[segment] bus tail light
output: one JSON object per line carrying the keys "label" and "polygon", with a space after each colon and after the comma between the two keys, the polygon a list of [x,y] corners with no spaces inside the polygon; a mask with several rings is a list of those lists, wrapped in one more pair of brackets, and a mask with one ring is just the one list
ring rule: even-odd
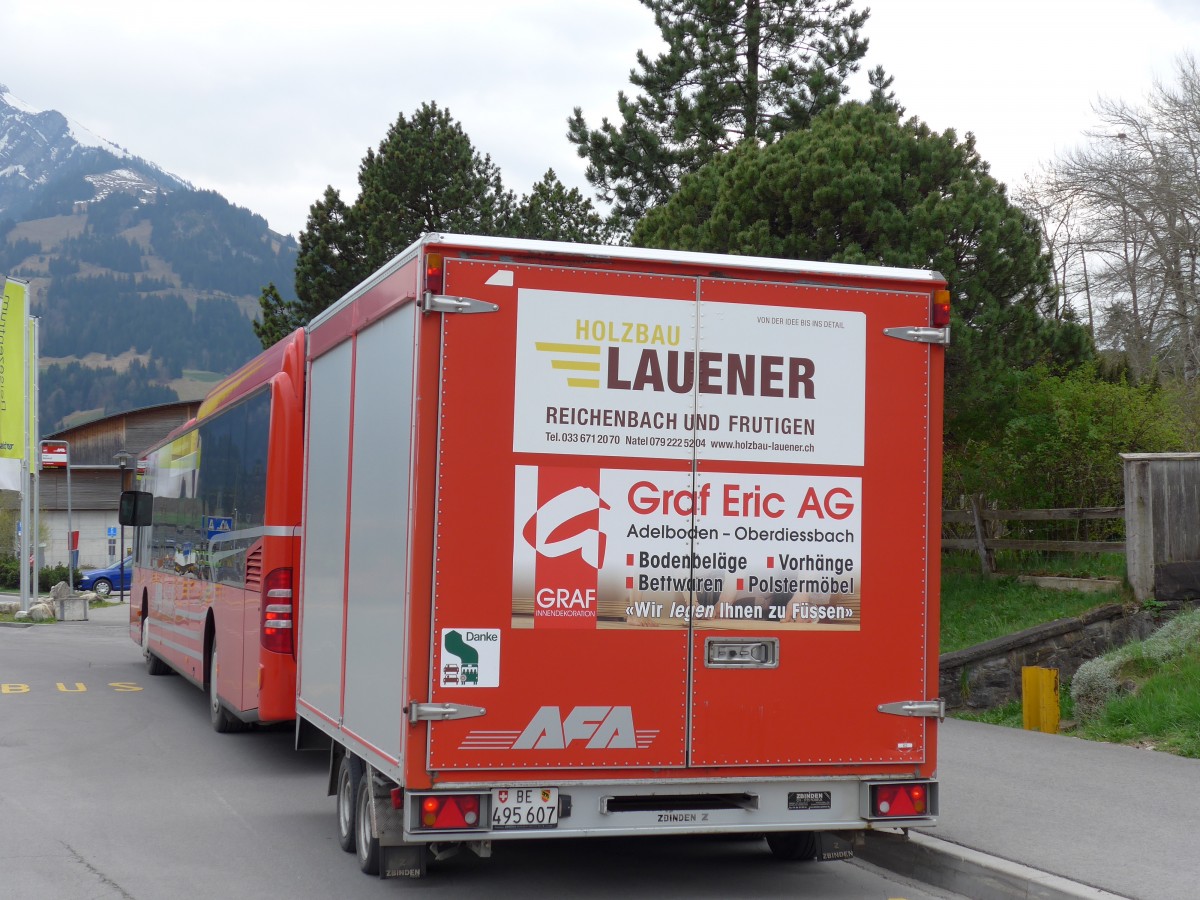
{"label": "bus tail light", "polygon": [[289,567],[272,570],[264,579],[261,611],[261,644],[265,649],[275,652],[290,654],[294,652],[294,645],[292,571]]}
{"label": "bus tail light", "polygon": [[886,783],[869,785],[869,808],[868,819],[901,819],[936,816],[935,802],[936,794],[935,785],[924,782],[919,783]]}
{"label": "bus tail light", "polygon": [[481,796],[474,794],[463,795],[427,795],[420,799],[420,828],[434,830],[458,830],[466,828],[477,828],[480,824]]}
{"label": "bus tail light", "polygon": [[945,328],[950,325],[951,317],[951,296],[949,290],[934,290],[931,312],[931,326],[937,328]]}

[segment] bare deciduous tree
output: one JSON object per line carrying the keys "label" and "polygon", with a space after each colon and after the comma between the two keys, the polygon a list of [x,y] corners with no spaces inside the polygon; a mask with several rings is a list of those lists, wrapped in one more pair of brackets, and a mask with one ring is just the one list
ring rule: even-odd
{"label": "bare deciduous tree", "polygon": [[1101,126],[1088,134],[1086,144],[1062,156],[1020,194],[1021,202],[1040,223],[1051,254],[1063,305],[1083,303],[1099,347],[1125,352],[1131,372],[1139,379],[1157,373],[1190,381],[1200,377],[1200,182],[1200,69],[1192,55],[1178,59],[1172,83],[1157,82],[1142,105],[1106,98],[1095,106]]}

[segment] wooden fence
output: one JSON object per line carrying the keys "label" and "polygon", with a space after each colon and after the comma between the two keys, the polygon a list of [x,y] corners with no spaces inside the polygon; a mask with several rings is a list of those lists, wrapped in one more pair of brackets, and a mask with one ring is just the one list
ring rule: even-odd
{"label": "wooden fence", "polygon": [[1126,552],[1125,540],[1055,540],[1010,538],[993,536],[1001,531],[999,523],[1014,521],[1035,522],[1076,521],[1124,519],[1125,507],[1005,510],[988,509],[982,497],[972,497],[970,501],[971,509],[943,511],[943,525],[972,525],[973,535],[968,538],[942,538],[942,550],[974,550],[979,556],[982,570],[986,573],[995,573],[994,550],[1005,550],[1081,553]]}

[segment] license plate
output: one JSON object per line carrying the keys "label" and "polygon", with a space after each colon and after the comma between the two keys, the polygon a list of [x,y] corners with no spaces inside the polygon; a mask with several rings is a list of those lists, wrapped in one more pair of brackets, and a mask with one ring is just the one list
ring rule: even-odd
{"label": "license plate", "polygon": [[553,828],[558,825],[559,796],[557,788],[509,788],[492,790],[491,819],[493,829],[530,829]]}

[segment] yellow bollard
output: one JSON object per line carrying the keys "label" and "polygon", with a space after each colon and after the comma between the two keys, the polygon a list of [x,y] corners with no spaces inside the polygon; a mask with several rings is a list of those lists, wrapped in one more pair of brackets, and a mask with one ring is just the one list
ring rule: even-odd
{"label": "yellow bollard", "polygon": [[1059,670],[1033,666],[1024,666],[1022,670],[1022,691],[1023,727],[1027,730],[1037,730],[1047,733],[1057,733],[1059,729],[1060,713]]}

